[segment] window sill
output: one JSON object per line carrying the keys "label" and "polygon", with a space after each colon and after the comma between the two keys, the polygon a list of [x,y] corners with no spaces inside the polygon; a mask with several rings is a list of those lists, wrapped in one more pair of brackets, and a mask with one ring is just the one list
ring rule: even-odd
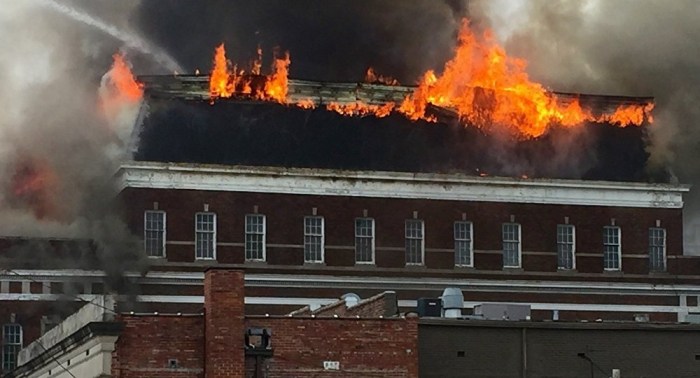
{"label": "window sill", "polygon": [[521,267],[503,267],[502,270],[507,273],[523,273],[525,270]]}
{"label": "window sill", "polygon": [[454,269],[464,271],[474,271],[477,269],[472,265],[456,265],[455,264]]}
{"label": "window sill", "polygon": [[557,273],[566,275],[567,274],[577,274],[579,270],[575,269],[559,268],[557,268]]}
{"label": "window sill", "polygon": [[167,260],[167,256],[148,256],[147,255],[148,259],[157,260]]}
{"label": "window sill", "polygon": [[368,262],[356,261],[355,264],[355,266],[366,267],[376,267],[375,262]]}
{"label": "window sill", "polygon": [[426,266],[423,264],[412,264],[406,263],[405,266],[405,268],[409,269],[418,270],[422,270],[426,269]]}
{"label": "window sill", "polygon": [[326,266],[326,263],[324,262],[307,262],[305,261],[303,265],[305,266],[312,267],[322,267]]}
{"label": "window sill", "polygon": [[244,263],[245,265],[260,266],[266,266],[267,264],[268,263],[264,260],[245,260]]}
{"label": "window sill", "polygon": [[654,276],[668,276],[671,274],[666,270],[662,270],[664,271],[658,270],[651,270],[653,271],[649,271],[649,275]]}
{"label": "window sill", "polygon": [[621,269],[619,270],[608,270],[604,269],[603,273],[604,275],[615,276],[621,276],[623,275],[623,271]]}

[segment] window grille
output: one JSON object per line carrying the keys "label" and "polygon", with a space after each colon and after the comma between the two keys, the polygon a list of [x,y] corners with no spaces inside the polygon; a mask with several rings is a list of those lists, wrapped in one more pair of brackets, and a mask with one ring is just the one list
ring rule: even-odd
{"label": "window grille", "polygon": [[558,264],[558,269],[567,270],[575,269],[575,227],[572,225],[563,224],[557,226],[557,242]]}
{"label": "window grille", "polygon": [[265,216],[256,214],[254,215],[246,215],[245,222],[246,226],[245,233],[245,258],[249,261],[265,261],[265,231],[266,221]]}
{"label": "window grille", "polygon": [[212,213],[197,213],[195,221],[196,225],[195,234],[195,241],[196,259],[216,259],[216,214]]}
{"label": "window grille", "polygon": [[412,219],[406,221],[405,226],[406,254],[406,263],[410,265],[419,265],[423,264],[424,246],[424,223],[422,220]]}
{"label": "window grille", "polygon": [[18,324],[7,324],[3,326],[2,335],[2,372],[8,372],[14,370],[17,365],[17,357],[19,352],[22,348],[23,342],[23,336],[22,327]]}
{"label": "window grille", "polygon": [[603,235],[604,247],[604,270],[621,270],[621,247],[620,228],[616,226],[605,226]]}
{"label": "window grille", "polygon": [[503,251],[503,266],[510,268],[521,268],[521,225],[514,223],[505,223],[502,227]]}
{"label": "window grille", "polygon": [[455,263],[456,266],[473,266],[473,242],[472,240],[473,226],[471,222],[459,221],[454,223]]}
{"label": "window grille", "polygon": [[357,218],[355,221],[355,258],[357,263],[374,263],[375,241],[375,226],[374,219],[370,218]]}
{"label": "window grille", "polygon": [[649,247],[650,269],[653,271],[666,271],[666,230],[662,228],[649,228]]}
{"label": "window grille", "polygon": [[305,262],[324,262],[324,217],[304,217],[304,244]]}
{"label": "window grille", "polygon": [[162,211],[146,211],[144,215],[144,244],[146,255],[150,257],[165,257],[166,231],[166,214]]}

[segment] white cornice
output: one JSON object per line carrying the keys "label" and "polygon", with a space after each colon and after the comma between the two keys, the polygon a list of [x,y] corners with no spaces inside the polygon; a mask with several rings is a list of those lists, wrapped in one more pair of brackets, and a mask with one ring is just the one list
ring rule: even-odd
{"label": "white cornice", "polygon": [[[245,274],[246,287],[267,287],[322,288],[360,289],[365,288],[389,290],[442,290],[447,287],[458,287],[470,291],[549,293],[598,294],[631,295],[673,295],[684,294],[700,295],[700,285],[684,284],[679,285],[667,284],[612,282],[557,281],[463,278],[420,278],[344,276],[291,274]],[[104,275],[102,271],[62,270],[14,270],[10,272],[0,270],[0,281],[47,281],[52,282],[74,280],[101,280]],[[204,272],[166,272],[152,271],[143,276],[137,273],[126,273],[125,276],[134,279],[139,283],[145,285],[203,285]],[[44,296],[41,294],[12,294],[27,301]]]}
{"label": "white cornice", "polygon": [[331,170],[269,167],[223,166],[143,162],[132,162],[122,166],[118,173],[122,188],[140,188],[268,193],[339,196],[420,199],[571,205],[658,208],[683,208],[682,194],[689,191],[689,186],[681,185],[546,179],[521,179],[497,177],[479,177],[460,174],[438,174]]}

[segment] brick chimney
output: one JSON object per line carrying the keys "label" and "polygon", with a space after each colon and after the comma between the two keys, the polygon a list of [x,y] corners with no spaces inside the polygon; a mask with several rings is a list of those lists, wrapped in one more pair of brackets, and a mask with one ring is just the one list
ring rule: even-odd
{"label": "brick chimney", "polygon": [[244,337],[245,330],[244,319],[244,272],[240,270],[216,268],[210,268],[205,271],[204,291],[205,311],[205,378],[243,378],[245,374],[245,360]]}

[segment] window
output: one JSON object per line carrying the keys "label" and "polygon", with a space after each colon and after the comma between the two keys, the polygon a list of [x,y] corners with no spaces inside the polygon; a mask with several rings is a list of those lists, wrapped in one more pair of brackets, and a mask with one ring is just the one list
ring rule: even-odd
{"label": "window", "polygon": [[165,245],[166,239],[165,235],[166,231],[166,214],[162,211],[146,211],[144,217],[144,245],[147,256],[152,257],[165,257]]}
{"label": "window", "polygon": [[355,241],[356,263],[374,263],[374,255],[375,243],[374,239],[375,233],[375,228],[374,219],[368,218],[357,218],[355,221]]}
{"label": "window", "polygon": [[666,230],[662,228],[649,228],[649,248],[650,270],[655,271],[665,271],[666,267]]}
{"label": "window", "polygon": [[454,223],[455,254],[455,266],[473,266],[473,256],[472,233],[472,223],[463,221]]}
{"label": "window", "polygon": [[304,251],[305,262],[324,262],[324,217],[304,217]]}
{"label": "window", "polygon": [[502,227],[503,249],[503,266],[510,268],[521,268],[521,225],[513,223],[505,223]]}
{"label": "window", "polygon": [[2,335],[2,372],[8,372],[16,368],[17,357],[19,352],[22,348],[23,337],[22,332],[22,327],[18,324],[7,324],[3,326]]}
{"label": "window", "polygon": [[575,269],[575,226],[563,224],[557,226],[557,242],[558,264],[558,269],[567,270]]}
{"label": "window", "polygon": [[621,270],[621,249],[620,228],[613,226],[606,226],[604,229],[604,270]]}
{"label": "window", "polygon": [[212,213],[196,213],[196,230],[195,235],[196,257],[198,259],[216,259],[216,214]]}
{"label": "window", "polygon": [[406,263],[410,265],[419,265],[423,264],[424,246],[424,222],[421,220],[411,219],[413,220],[407,220],[405,224],[406,250]]}
{"label": "window", "polygon": [[245,259],[249,261],[265,261],[265,231],[266,220],[264,215],[246,215],[245,220],[246,227],[245,234]]}

